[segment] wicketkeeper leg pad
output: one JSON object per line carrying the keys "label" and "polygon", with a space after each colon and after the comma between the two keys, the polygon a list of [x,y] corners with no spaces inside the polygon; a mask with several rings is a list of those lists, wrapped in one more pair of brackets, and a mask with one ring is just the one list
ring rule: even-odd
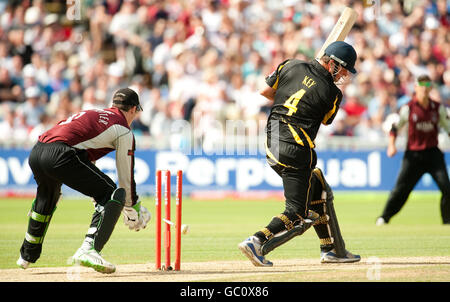
{"label": "wicketkeeper leg pad", "polygon": [[109,239],[113,231],[123,209],[125,202],[126,191],[122,188],[117,188],[113,193],[110,200],[103,206],[97,204],[92,218],[90,227],[86,235],[85,242],[92,242],[94,248],[97,252],[101,251],[106,243]]}
{"label": "wicketkeeper leg pad", "polygon": [[58,200],[60,195],[55,196],[55,201],[49,203],[52,208],[49,210],[42,211],[42,205],[38,210],[36,204],[36,200],[33,201],[32,206],[28,214],[29,218],[27,231],[25,234],[25,238],[21,247],[20,252],[23,259],[32,263],[36,262],[40,256],[42,249],[42,245],[49,225],[54,212],[56,209],[56,204]]}

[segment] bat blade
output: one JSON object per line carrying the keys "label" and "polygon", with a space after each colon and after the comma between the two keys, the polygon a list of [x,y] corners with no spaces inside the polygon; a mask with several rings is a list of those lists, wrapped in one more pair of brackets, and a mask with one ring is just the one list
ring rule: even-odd
{"label": "bat blade", "polygon": [[332,30],[327,39],[320,50],[316,55],[316,59],[320,59],[324,54],[325,49],[333,42],[338,41],[342,41],[346,38],[354,24],[358,16],[357,12],[353,9],[349,7],[346,7],[335,25]]}

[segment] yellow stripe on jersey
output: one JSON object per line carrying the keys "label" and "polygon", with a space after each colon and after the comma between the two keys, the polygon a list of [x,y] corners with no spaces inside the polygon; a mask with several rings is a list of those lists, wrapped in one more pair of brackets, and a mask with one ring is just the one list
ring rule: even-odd
{"label": "yellow stripe on jersey", "polygon": [[288,125],[288,126],[295,140],[299,145],[304,146],[303,142],[300,138],[298,134],[293,127],[289,124]]}
{"label": "yellow stripe on jersey", "polygon": [[[272,87],[272,88],[276,90],[278,86],[279,78],[279,76],[277,76],[277,79],[275,83]],[[290,62],[288,61],[284,64],[279,66],[278,70],[277,71],[278,74],[284,66]]]}
{"label": "yellow stripe on jersey", "polygon": [[283,166],[283,167],[292,168],[296,169],[296,168],[282,163],[275,157],[269,149],[267,145],[267,141],[265,141],[265,145],[267,156],[277,164]]}
{"label": "yellow stripe on jersey", "polygon": [[311,148],[315,148],[315,144],[312,142],[310,138],[305,131],[301,128],[300,129],[306,138],[310,147]]}
{"label": "yellow stripe on jersey", "polygon": [[322,124],[326,125],[331,116],[335,113],[337,105],[338,97],[337,95],[336,98],[334,101],[333,107],[325,116],[322,122]]}
{"label": "yellow stripe on jersey", "polygon": [[[294,139],[299,145],[304,146],[304,144],[300,137],[293,127],[289,124],[288,125],[288,126],[294,138]],[[305,131],[301,128],[300,129],[306,138],[309,146],[310,148],[314,148],[315,146],[314,144],[309,137]]]}

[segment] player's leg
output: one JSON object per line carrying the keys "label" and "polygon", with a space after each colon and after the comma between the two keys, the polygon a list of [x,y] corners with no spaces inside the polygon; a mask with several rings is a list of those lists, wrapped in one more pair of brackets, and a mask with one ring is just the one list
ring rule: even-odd
{"label": "player's leg", "polygon": [[[55,144],[52,148],[60,150],[59,156],[54,161],[47,164],[46,173],[63,183],[69,187],[94,199],[96,208],[92,220],[92,225],[96,225],[99,231],[94,234],[98,234],[102,238],[109,238],[110,234],[107,234],[112,231],[125,202],[125,193],[123,189],[118,192],[115,182],[99,169],[89,160],[85,151],[80,151],[63,144]],[[96,246],[99,253],[104,246],[104,242],[99,242]],[[113,224],[112,226],[108,225],[104,227],[105,234],[102,233],[104,224]],[[110,214],[115,219],[109,219]]]}
{"label": "player's leg", "polygon": [[240,250],[257,266],[272,266],[272,263],[266,260],[264,256],[275,248],[286,242],[294,237],[303,234],[319,216],[316,214],[307,210],[307,203],[310,186],[311,173],[312,169],[310,167],[315,165],[316,159],[315,153],[312,149],[302,148],[294,145],[282,143],[278,143],[277,145],[267,149],[268,161],[271,166],[282,178],[286,202],[284,212],[274,217],[267,226],[250,237],[239,245]]}
{"label": "player's leg", "polygon": [[[72,258],[75,263],[94,268],[97,271],[104,273],[111,273],[115,271],[115,266],[101,257],[100,253],[110,237],[120,216],[125,203],[126,191],[122,188],[117,188],[115,183],[89,160],[85,152],[69,152],[65,154],[64,164],[58,166],[52,171],[66,185],[86,195],[94,198],[95,204],[94,212],[92,216],[91,223],[81,247],[77,251]],[[66,173],[66,171],[71,171],[71,173]]]}
{"label": "player's leg", "polygon": [[319,218],[314,224],[314,228],[320,240],[321,260],[322,263],[347,263],[360,261],[360,255],[354,255],[346,250],[344,240],[341,233],[336,213],[335,213],[333,201],[334,197],[333,191],[326,181],[322,171],[318,168],[313,169],[313,175],[311,184],[312,186],[310,197],[311,197],[310,208],[315,212],[319,214]]}
{"label": "player's leg", "polygon": [[82,150],[76,150],[68,146],[65,146],[65,153],[60,157],[59,161],[55,164],[53,169],[48,173],[51,173],[69,187],[85,195],[93,198],[97,204],[104,206],[111,199],[111,195],[117,187],[114,181],[89,160],[87,152]]}
{"label": "player's leg", "polygon": [[393,216],[398,213],[406,202],[412,190],[425,172],[420,158],[416,152],[406,151],[403,159],[401,168],[395,185],[388,198],[382,214],[377,221],[377,225],[388,223]]}
{"label": "player's leg", "polygon": [[[309,181],[305,172],[296,171],[295,176],[290,173],[283,172],[283,184],[285,192],[286,202],[286,206],[284,212],[273,217],[268,225],[241,243],[238,247],[252,262],[256,266],[273,266],[272,262],[265,259],[265,255],[277,247],[285,243],[291,239],[302,234],[311,227],[318,215],[312,212],[310,215],[303,213],[307,212],[306,207],[306,202],[307,194],[298,188],[304,188],[307,192]],[[302,205],[296,206],[291,200],[298,200],[300,194],[304,195],[305,200]],[[301,182],[300,174],[304,174],[305,181]]]}
{"label": "player's leg", "polygon": [[45,155],[45,150],[41,144],[37,144],[32,150],[29,157],[29,164],[33,173],[37,186],[36,196],[34,201],[28,214],[29,218],[27,230],[23,243],[20,249],[20,257],[17,264],[24,269],[28,267],[29,263],[35,263],[39,258],[42,251],[42,247],[46,233],[60,196],[61,183],[57,180],[47,175],[44,171],[45,159],[41,158]]}
{"label": "player's leg", "polygon": [[431,150],[432,154],[429,156],[431,162],[430,163],[428,172],[430,173],[432,177],[435,181],[439,188],[442,194],[440,204],[441,215],[443,224],[450,224],[450,183],[445,160],[444,155],[438,148]]}
{"label": "player's leg", "polygon": [[319,216],[314,212],[307,209],[308,194],[310,193],[311,175],[310,170],[294,170],[286,169],[282,174],[284,193],[285,191],[285,211],[277,216],[273,217],[269,224],[260,231],[256,232],[254,235],[259,238],[262,245],[262,254],[266,255],[274,249],[295,237],[300,235],[309,229]]}
{"label": "player's leg", "polygon": [[318,178],[314,172],[312,182],[310,198],[310,208],[314,211],[319,214],[319,219],[315,222],[314,227],[315,231],[319,238],[320,244],[320,248],[321,252],[327,252],[331,251],[334,247],[333,237],[330,229],[328,224],[329,220],[329,217],[326,213],[326,204],[327,198],[333,198],[332,193],[327,194]]}
{"label": "player's leg", "polygon": [[[89,160],[86,152],[77,150],[61,143],[54,143],[50,144],[45,144],[44,151],[42,152],[45,164],[43,168],[46,174],[74,189],[86,195],[94,198],[95,202],[95,208],[91,223],[82,246],[84,251],[90,254],[92,260],[91,263],[84,261],[79,261],[81,264],[90,266],[99,271],[109,273],[115,270],[114,266],[103,259],[99,253],[102,249],[110,237],[112,233],[125,203],[125,193],[124,189],[117,190],[115,183]],[[82,254],[76,253],[75,261],[79,260]],[[58,156],[50,156],[54,154],[58,154]]]}
{"label": "player's leg", "polygon": [[113,193],[108,202],[103,206],[99,204],[96,204],[90,227],[80,248],[76,252],[72,258],[73,262],[74,263],[93,268],[97,271],[103,273],[113,273],[115,270],[115,266],[104,259],[100,254],[100,252],[109,239],[112,233],[123,208],[125,203],[125,197],[126,193],[123,188],[118,188]]}
{"label": "player's leg", "polygon": [[[264,241],[264,239],[256,237],[255,235],[252,235],[238,245],[238,247],[245,256],[256,266],[262,266],[269,267],[273,266],[273,263],[265,258],[261,250],[262,244]],[[281,172],[284,168],[276,162],[272,161],[268,156],[268,161],[272,168],[281,176]]]}
{"label": "player's leg", "polygon": [[28,214],[29,217],[27,231],[25,235],[25,238],[20,249],[20,254],[21,256],[17,264],[23,268],[27,268],[29,263],[35,263],[39,258],[42,251],[42,247],[46,233],[60,196],[60,189],[61,185],[55,182],[52,184],[44,184],[41,181],[38,187],[36,197],[32,204],[31,208]]}

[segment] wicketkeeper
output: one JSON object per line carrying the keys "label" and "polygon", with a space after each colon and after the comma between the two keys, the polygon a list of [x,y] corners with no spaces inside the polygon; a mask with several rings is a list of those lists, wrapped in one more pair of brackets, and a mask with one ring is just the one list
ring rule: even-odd
{"label": "wicketkeeper", "polygon": [[310,227],[316,223],[316,230],[321,240],[321,262],[352,262],[359,261],[360,257],[345,250],[343,243],[337,244],[340,239],[338,224],[334,214],[331,191],[320,171],[315,169],[317,159],[314,141],[321,124],[327,125],[331,124],[339,108],[342,98],[342,91],[335,85],[348,76],[348,72],[356,73],[354,66],[357,56],[352,46],[339,40],[330,44],[325,50],[325,55],[318,61],[305,62],[297,59],[289,59],[280,64],[274,72],[266,78],[267,87],[260,94],[274,102],[268,119],[266,151],[268,163],[282,178],[285,198],[285,211],[272,219],[268,225],[238,245],[239,249],[250,259],[255,266],[273,266],[272,262],[265,259],[267,253],[296,236],[303,234]]}
{"label": "wicketkeeper", "polygon": [[[138,199],[134,177],[134,161],[135,139],[130,127],[131,123],[142,109],[136,92],[128,88],[122,88],[114,93],[112,107],[104,110],[90,110],[82,111],[61,122],[40,136],[29,157],[29,164],[37,184],[37,192],[29,213],[28,227],[17,264],[24,269],[37,261],[40,256],[45,235],[61,194],[62,184],[93,198],[95,207],[90,227],[81,246],[72,257],[74,263],[93,268],[100,273],[113,273],[116,267],[101,257],[100,253],[110,237],[121,213],[124,217],[124,222],[130,229],[138,231],[145,228],[151,215]],[[116,150],[116,163],[119,186],[93,163],[113,150]]]}

